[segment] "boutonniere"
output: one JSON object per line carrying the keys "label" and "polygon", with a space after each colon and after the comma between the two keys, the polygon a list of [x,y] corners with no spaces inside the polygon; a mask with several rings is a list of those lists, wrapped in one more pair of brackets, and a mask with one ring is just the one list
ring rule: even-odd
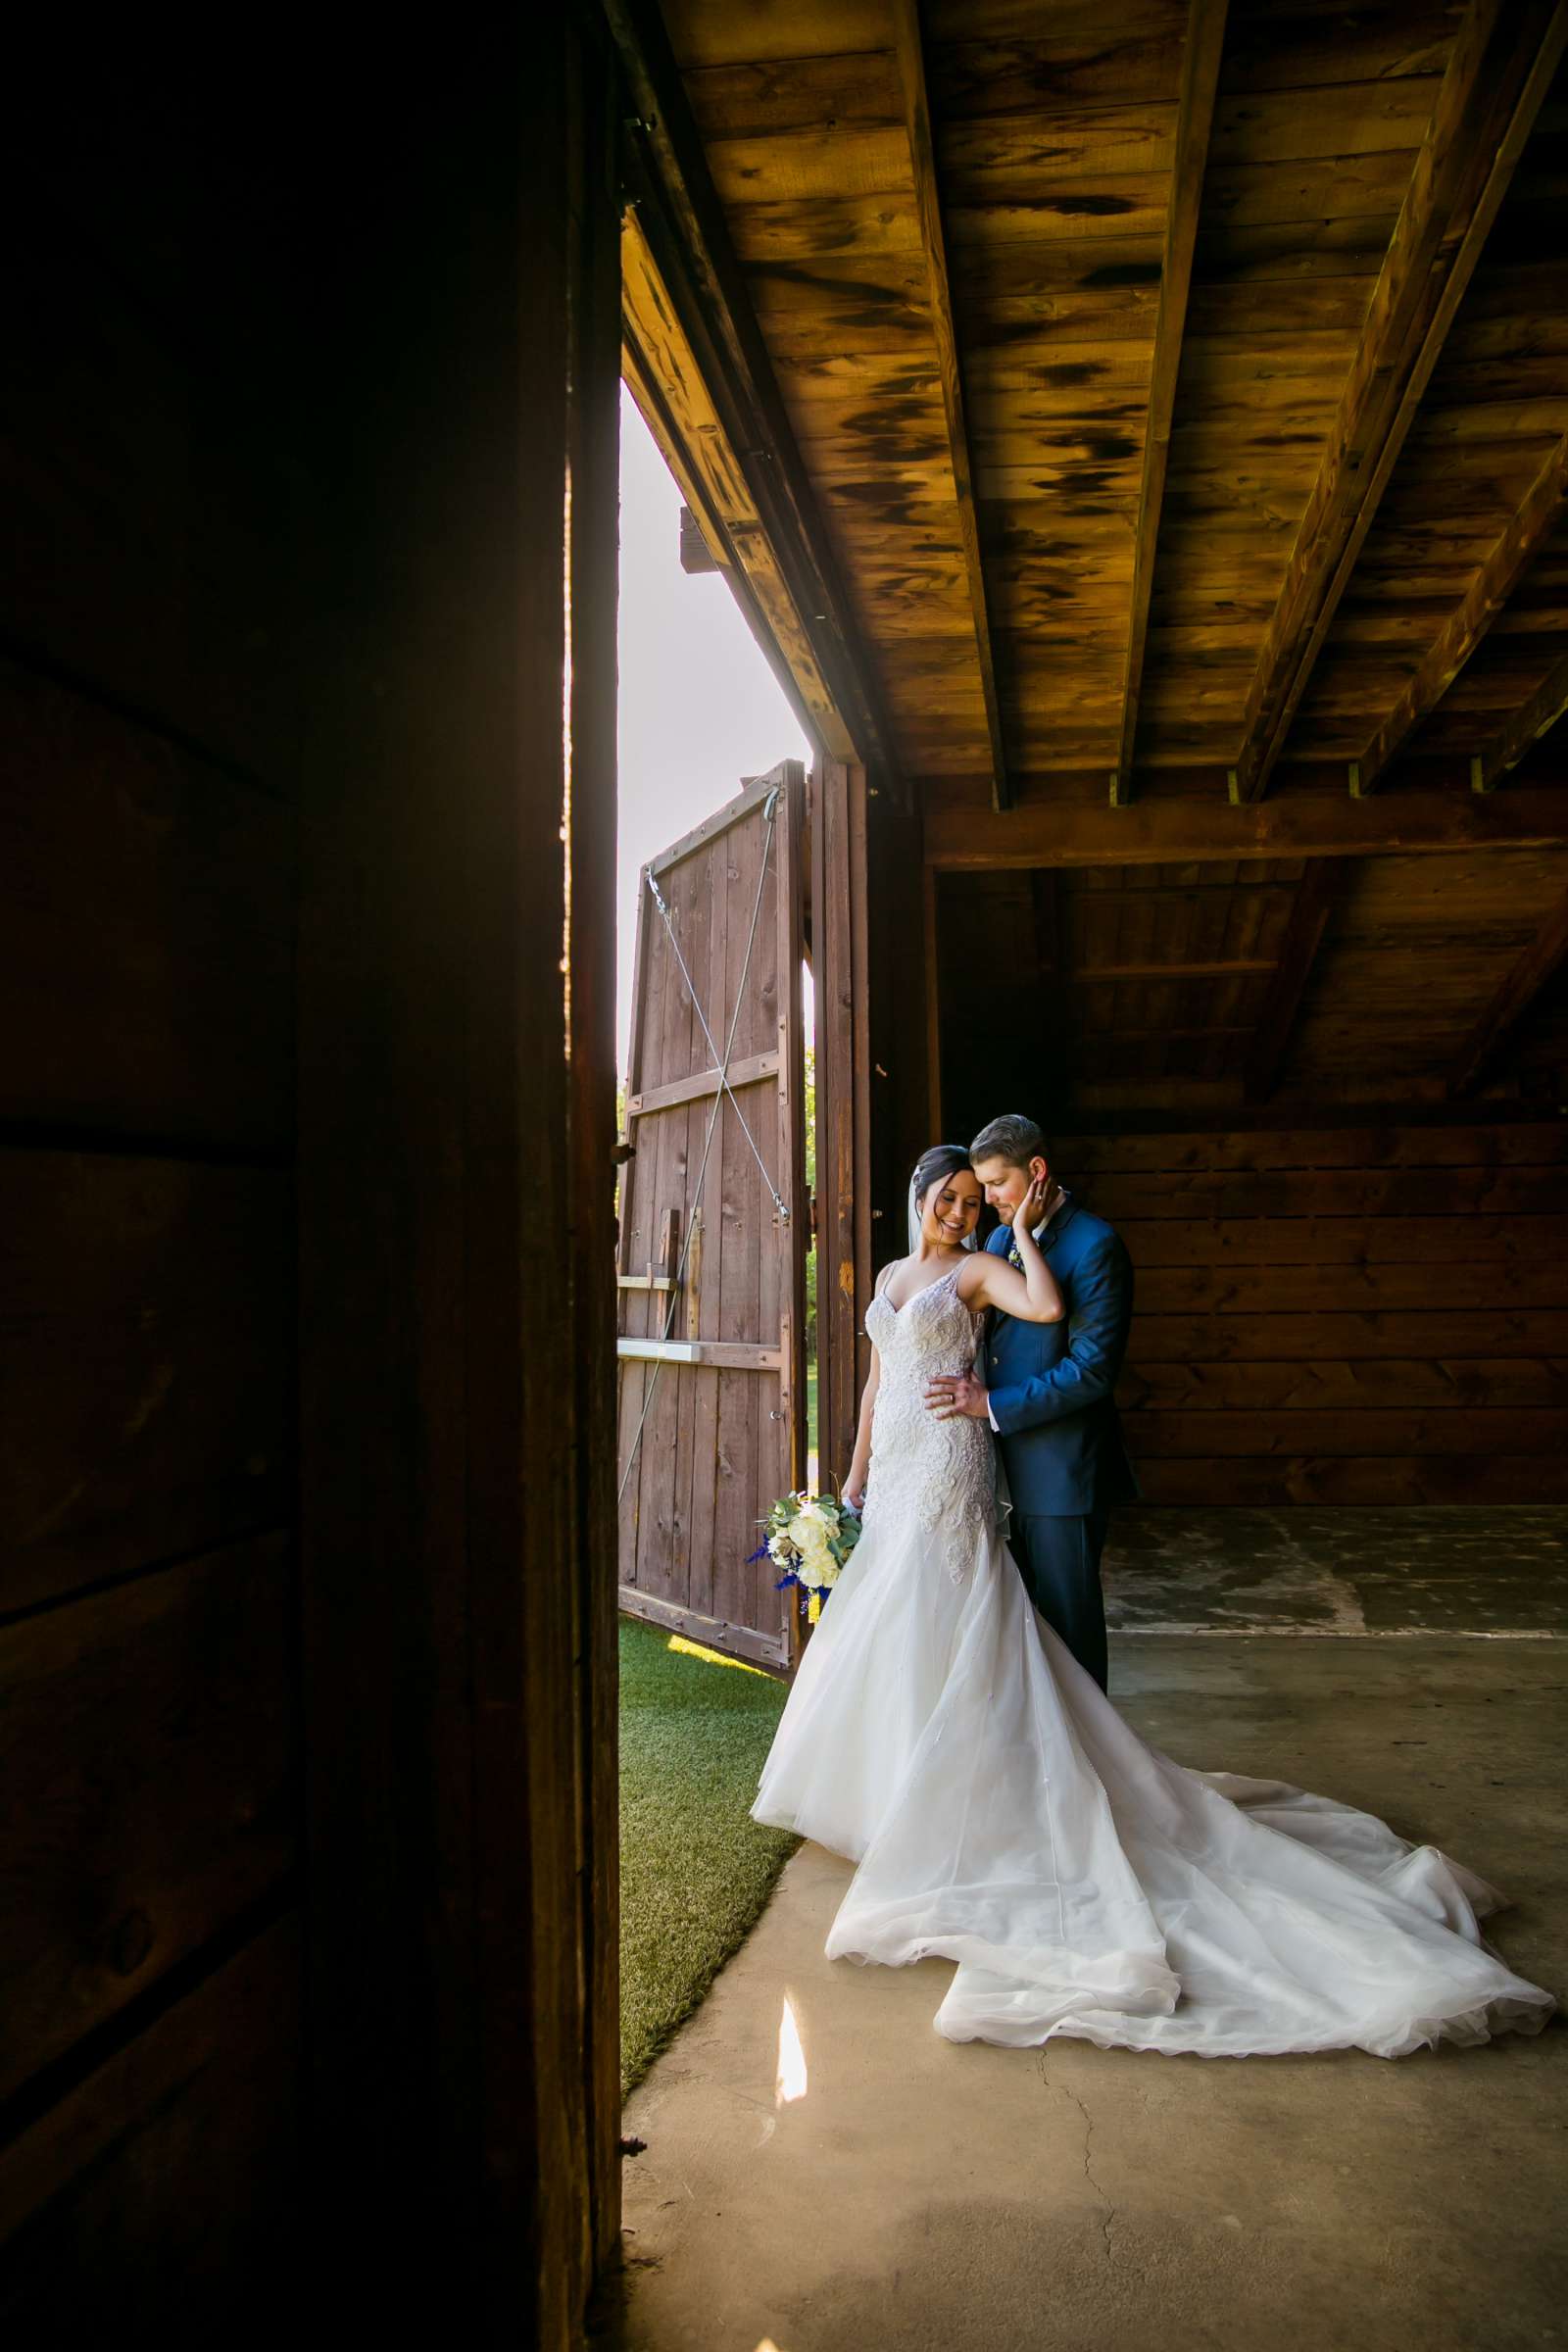
{"label": "boutonniere", "polygon": [[1023,1272],[1023,1263],[1021,1255],[1015,1243],[1009,1243],[1007,1257],[1007,1263],[1018,1271]]}

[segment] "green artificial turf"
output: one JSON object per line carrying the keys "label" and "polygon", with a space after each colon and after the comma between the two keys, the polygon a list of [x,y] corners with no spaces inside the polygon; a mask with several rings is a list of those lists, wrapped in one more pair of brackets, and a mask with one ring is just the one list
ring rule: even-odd
{"label": "green artificial turf", "polygon": [[623,2088],[629,2091],[705,1991],[758,1916],[796,1838],[753,1823],[748,1810],[787,1692],[775,1678],[672,1645],[669,1634],[623,1618],[620,1627],[621,2053]]}

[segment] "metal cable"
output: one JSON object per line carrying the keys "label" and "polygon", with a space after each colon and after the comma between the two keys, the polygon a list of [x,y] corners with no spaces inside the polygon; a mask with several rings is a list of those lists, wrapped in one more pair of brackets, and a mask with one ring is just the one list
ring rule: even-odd
{"label": "metal cable", "polygon": [[666,930],[695,1010],[714,1062],[718,1068],[720,1097],[727,1094],[768,1191],[781,1217],[787,1222],[790,1212],[773,1183],[727,1074],[727,1055],[722,1057],[707,1021],[693,981],[682,953],[670,911],[651,870],[647,879]]}
{"label": "metal cable", "polygon": [[[703,1027],[718,1065],[720,1083],[715,1091],[695,1184],[691,1189],[691,1198],[699,1204],[713,1138],[727,1091],[733,1103],[734,1098],[728,1087],[727,1073],[751,964],[776,824],[776,806],[779,795],[775,788],[764,807],[766,828],[763,853],[745,954],[723,1054],[719,1056],[704,1018]],[[653,1370],[645,1388],[641,1412],[617,1490],[617,1506],[621,1499],[639,1449],[646,1423],[665,1357],[654,1359]],[[693,1222],[688,1219],[673,1282],[661,1345],[667,1344],[679,1304],[680,1288],[692,1240]],[[789,1214],[773,1189],[764,1167],[761,1172],[775,1200],[786,1218]],[[669,919],[657,888],[655,894],[667,924]],[[696,1006],[697,998],[687,973],[687,983]],[[684,974],[686,968],[682,957],[681,967]]]}

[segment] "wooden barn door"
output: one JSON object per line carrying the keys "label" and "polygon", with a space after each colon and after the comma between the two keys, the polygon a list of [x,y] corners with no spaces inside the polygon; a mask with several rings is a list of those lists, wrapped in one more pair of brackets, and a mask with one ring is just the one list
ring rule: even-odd
{"label": "wooden barn door", "polygon": [[808,1211],[805,1186],[805,1098],[802,1013],[804,769],[786,760],[644,868],[640,887],[627,1126],[632,1152],[622,1178],[619,1249],[619,1575],[621,1607],[730,1654],[781,1668],[793,1661],[797,1621],[767,1560],[751,1561],[769,1501],[802,1482],[805,1465],[805,1272]]}

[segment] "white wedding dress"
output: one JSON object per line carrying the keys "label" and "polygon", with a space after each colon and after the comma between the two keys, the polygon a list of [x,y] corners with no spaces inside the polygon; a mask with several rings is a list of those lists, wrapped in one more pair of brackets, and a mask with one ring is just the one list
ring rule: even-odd
{"label": "white wedding dress", "polygon": [[754,1817],[810,1838],[858,1863],[826,1940],[828,1955],[897,1966],[940,1954],[958,1964],[935,2022],[945,2036],[1029,2046],[1060,2034],[1134,2049],[1239,2055],[1353,2047],[1392,2058],[1443,2039],[1475,2043],[1501,2030],[1539,2031],[1556,2005],[1485,1944],[1476,1923],[1504,1898],[1432,1846],[1410,1847],[1377,1818],[1286,1785],[1184,1768],[1140,1739],[1034,1610],[996,1522],[991,1433],[972,1418],[937,1419],[922,1402],[929,1377],[969,1367],[979,1321],[956,1296],[956,1267],[897,1308],[874,1298],[866,1325],[882,1359],[862,1536],[809,1641],[762,1774]]}

